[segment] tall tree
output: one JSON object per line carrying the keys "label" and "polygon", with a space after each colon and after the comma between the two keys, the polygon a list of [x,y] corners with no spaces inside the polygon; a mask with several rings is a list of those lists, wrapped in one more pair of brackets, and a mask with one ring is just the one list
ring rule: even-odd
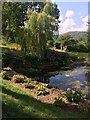
{"label": "tall tree", "polygon": [[53,4],[52,2],[46,2],[45,7],[44,5],[43,11],[49,15],[55,18],[56,21],[55,22],[51,22],[51,24],[53,24],[55,28],[54,29],[52,33],[53,34],[49,34],[49,38],[47,39],[53,39],[57,36],[58,36],[59,31],[58,33],[59,25],[58,23],[61,21],[58,20],[60,15],[60,12],[56,3]]}
{"label": "tall tree", "polygon": [[64,34],[59,36],[58,38],[58,42],[59,40],[61,50],[67,49],[67,47],[69,47],[73,45],[73,47],[76,43],[76,40],[72,38],[70,34],[66,33],[64,33]]}
{"label": "tall tree", "polygon": [[[20,44],[21,45],[21,49],[26,53],[32,53],[32,55],[37,56],[41,59],[44,59],[46,55],[47,44],[47,40],[53,38],[55,31],[59,30],[58,29],[58,18],[56,17],[57,15],[59,16],[59,11],[57,7],[58,6],[49,2],[44,3],[36,2],[29,2],[31,3],[25,2],[26,3],[22,2],[4,2],[2,8],[2,29],[3,35],[7,37],[7,39],[11,42],[16,42]],[[56,12],[57,10],[58,12]]]}
{"label": "tall tree", "polygon": [[19,33],[18,35],[20,28],[21,30],[23,26],[24,28],[24,24],[27,19],[27,12],[29,11],[33,11],[33,7],[35,11],[36,9],[36,12],[40,12],[41,10],[42,8],[43,10],[44,3],[42,2],[33,2],[35,3],[31,2],[3,2],[2,9],[2,30],[3,36],[4,36],[6,37],[8,41],[13,42],[14,42],[19,39],[20,35],[19,37]]}
{"label": "tall tree", "polygon": [[[44,7],[42,11],[39,13],[37,13],[34,9],[33,13],[31,10],[28,14],[28,19],[25,29],[26,32],[27,30],[27,38],[29,46],[27,44],[28,48],[27,46],[28,49],[27,52],[31,52],[32,54],[32,55],[36,56],[41,60],[46,58],[47,50],[47,40],[51,37],[49,36],[53,36],[55,30],[56,31],[58,28],[58,26],[55,16],[51,15],[54,13],[51,14],[51,12],[46,12],[49,11],[50,8],[51,10],[51,5],[54,5],[50,3],[47,3]],[[48,5],[48,10],[46,11],[46,9]]]}
{"label": "tall tree", "polygon": [[26,19],[27,9],[28,9],[27,7],[28,3],[11,2],[4,2],[2,6],[2,32],[4,36],[6,36],[9,41],[14,42],[15,42],[16,37],[18,37],[18,33],[20,28],[24,26],[24,23]]}

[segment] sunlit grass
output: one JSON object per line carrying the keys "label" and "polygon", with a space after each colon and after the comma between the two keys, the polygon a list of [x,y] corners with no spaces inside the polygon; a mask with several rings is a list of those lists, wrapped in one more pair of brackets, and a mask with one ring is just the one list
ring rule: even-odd
{"label": "sunlit grass", "polygon": [[48,49],[54,50],[58,52],[67,52],[64,50],[54,48],[56,47],[52,47]]}
{"label": "sunlit grass", "polygon": [[80,58],[83,58],[87,60],[90,60],[89,55],[90,57],[90,53],[86,53],[78,52],[67,52],[71,55],[77,56],[80,60]]}
{"label": "sunlit grass", "polygon": [[21,50],[21,48],[19,44],[15,43],[10,43],[2,40],[0,43],[0,47],[12,49],[19,50]]}
{"label": "sunlit grass", "polygon": [[39,101],[35,99],[29,94],[20,89],[20,88],[12,86],[11,84],[5,81],[3,81],[3,85],[2,90],[3,90],[2,94],[3,98],[2,104],[3,102],[3,118],[36,118],[34,117],[39,118],[83,118],[88,116],[85,114],[83,114],[76,112],[65,111],[61,109],[59,109],[49,104],[46,104]]}
{"label": "sunlit grass", "polygon": [[10,49],[21,50],[21,48],[19,44],[13,43],[11,43],[6,46]]}

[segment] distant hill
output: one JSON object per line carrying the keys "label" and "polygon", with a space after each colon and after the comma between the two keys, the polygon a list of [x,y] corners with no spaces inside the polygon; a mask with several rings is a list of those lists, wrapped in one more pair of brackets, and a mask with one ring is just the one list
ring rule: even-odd
{"label": "distant hill", "polygon": [[80,37],[87,37],[87,32],[81,31],[71,31],[73,32],[68,32],[73,38],[78,39]]}

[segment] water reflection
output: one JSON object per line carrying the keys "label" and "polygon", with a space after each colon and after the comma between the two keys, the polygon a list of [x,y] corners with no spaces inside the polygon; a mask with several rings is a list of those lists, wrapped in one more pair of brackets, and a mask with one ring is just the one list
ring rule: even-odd
{"label": "water reflection", "polygon": [[88,66],[80,66],[73,69],[74,70],[60,71],[56,71],[52,74],[54,75],[48,76],[48,75],[47,73],[43,74],[38,77],[37,77],[34,79],[40,82],[43,82],[48,83],[48,86],[60,89],[65,90],[69,87],[75,87],[81,90],[83,92],[81,93],[87,94],[89,99],[90,99],[90,78],[89,80],[90,76],[90,67]]}
{"label": "water reflection", "polygon": [[63,73],[56,75],[50,77],[49,80],[49,84],[48,85],[53,87],[65,90],[68,88],[66,87],[75,87],[81,89],[84,94],[88,94],[88,95],[90,99],[90,93],[88,89],[88,88],[90,84],[89,75],[90,77],[90,68],[85,66],[83,67],[79,67],[75,68],[72,70],[66,71]]}

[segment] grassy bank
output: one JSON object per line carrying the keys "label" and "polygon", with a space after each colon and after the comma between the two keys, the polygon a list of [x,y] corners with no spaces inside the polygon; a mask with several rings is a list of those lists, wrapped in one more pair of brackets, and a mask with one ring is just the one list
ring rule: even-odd
{"label": "grassy bank", "polygon": [[73,68],[74,66],[73,64],[79,61],[79,62],[83,61],[88,60],[88,55],[87,53],[83,53],[69,52],[70,53],[66,52],[60,50],[60,51],[57,49],[52,49],[51,51],[49,50],[50,55],[48,55],[48,58],[52,60],[50,62],[50,60],[39,62],[41,61],[39,61],[35,58],[29,55],[24,55],[20,50],[16,50],[14,45],[9,46],[12,48],[4,47],[2,47],[3,54],[2,55],[2,67],[8,67],[8,66],[17,72],[21,74],[23,74],[29,77],[34,77],[39,75],[39,76],[43,74],[46,74],[48,72],[53,72],[59,70],[68,70]]}
{"label": "grassy bank", "polygon": [[90,53],[86,53],[76,52],[68,52],[70,55],[75,56],[76,56],[80,59],[84,58],[86,60],[90,60],[89,58],[90,54]]}
{"label": "grassy bank", "polygon": [[66,52],[70,54],[71,56],[75,56],[79,58],[80,59],[84,58],[85,60],[89,60],[90,53],[80,52],[68,52],[64,50],[57,49],[54,47],[53,47],[49,49],[54,50],[58,52]]}
{"label": "grassy bank", "polygon": [[49,104],[43,103],[35,99],[29,94],[25,92],[19,88],[13,86],[9,83],[5,81],[3,81],[2,90],[2,95],[3,99],[2,103],[3,107],[2,106],[3,114],[3,118],[49,118],[47,119],[54,118],[78,118],[83,119],[81,118],[85,118],[88,116],[85,114],[80,113],[76,112],[73,112],[65,111],[59,108],[54,107],[54,106]]}

